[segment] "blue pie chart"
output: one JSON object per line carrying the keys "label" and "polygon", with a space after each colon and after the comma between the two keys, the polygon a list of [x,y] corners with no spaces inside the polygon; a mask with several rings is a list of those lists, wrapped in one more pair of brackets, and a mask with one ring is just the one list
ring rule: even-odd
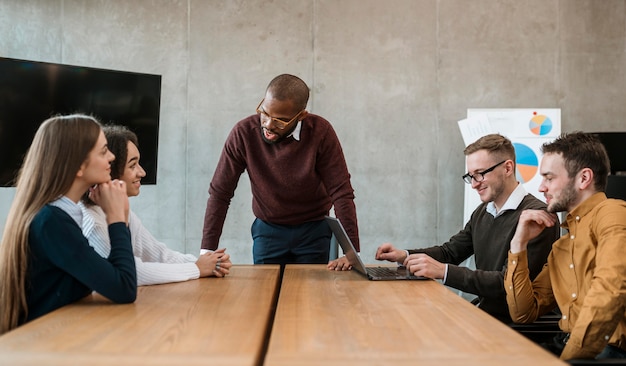
{"label": "blue pie chart", "polygon": [[532,133],[539,136],[543,136],[547,134],[552,130],[553,124],[550,118],[544,115],[534,115],[529,122],[529,128]]}
{"label": "blue pie chart", "polygon": [[516,179],[522,183],[525,183],[533,179],[536,174],[538,170],[538,158],[535,152],[531,148],[524,144],[518,143],[513,143],[516,155]]}

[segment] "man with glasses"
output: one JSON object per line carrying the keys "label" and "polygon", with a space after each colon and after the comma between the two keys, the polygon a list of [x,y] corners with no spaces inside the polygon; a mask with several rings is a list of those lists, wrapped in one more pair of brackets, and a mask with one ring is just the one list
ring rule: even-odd
{"label": "man with glasses", "polygon": [[[511,323],[507,304],[504,282],[509,244],[514,234],[521,212],[526,209],[546,210],[546,204],[525,191],[524,187],[516,180],[515,167],[515,150],[510,140],[498,134],[491,134],[480,138],[466,147],[464,151],[468,173],[461,178],[476,190],[482,202],[474,211],[464,228],[442,245],[422,249],[404,250],[395,248],[391,243],[384,243],[377,250],[376,259],[401,263],[416,275],[441,280],[446,285],[477,296],[476,300],[480,308],[505,323]],[[552,244],[559,235],[558,226],[546,228],[532,241],[528,253],[530,277],[534,278],[541,270],[546,261]],[[458,265],[473,255],[475,256],[476,271]]]}
{"label": "man with glasses", "polygon": [[347,166],[339,140],[330,123],[323,118],[305,111],[309,96],[309,89],[305,82],[293,75],[284,74],[276,77],[269,83],[264,97],[256,108],[256,114],[249,116],[236,124],[227,138],[210,185],[202,238],[201,253],[217,248],[230,202],[242,173],[247,170],[250,181],[253,198],[252,205],[253,212],[256,217],[251,229],[253,240],[253,258],[255,264],[321,263],[334,270],[349,270],[351,266],[345,256],[329,262],[330,243],[332,232],[324,219],[332,206],[358,251],[359,241],[354,195]]}

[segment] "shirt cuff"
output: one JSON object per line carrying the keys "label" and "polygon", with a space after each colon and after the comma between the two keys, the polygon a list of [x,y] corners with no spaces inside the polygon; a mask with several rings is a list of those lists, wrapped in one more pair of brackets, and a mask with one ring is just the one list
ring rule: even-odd
{"label": "shirt cuff", "polygon": [[444,275],[442,281],[443,284],[445,284],[447,279],[448,269],[448,265],[449,264],[445,263],[445,268]]}

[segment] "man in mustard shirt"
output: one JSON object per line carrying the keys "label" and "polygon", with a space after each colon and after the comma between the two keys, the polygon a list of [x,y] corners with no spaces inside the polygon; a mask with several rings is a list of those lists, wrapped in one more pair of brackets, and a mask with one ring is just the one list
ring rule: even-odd
{"label": "man in mustard shirt", "polygon": [[[626,202],[607,198],[604,192],[610,168],[608,156],[602,144],[590,134],[577,132],[562,135],[553,142],[542,145],[544,156],[541,163],[540,172],[543,178],[539,191],[544,193],[548,204],[548,212],[540,210],[527,210],[522,213],[511,245],[505,282],[509,311],[514,322],[531,323],[539,316],[558,306],[562,314],[559,326],[566,334],[564,347],[560,356],[563,360],[597,358],[626,358]],[[565,222],[561,226],[568,232],[554,243],[546,265],[533,282],[529,280],[526,249],[528,242],[546,227],[557,225],[556,212],[568,212]]]}

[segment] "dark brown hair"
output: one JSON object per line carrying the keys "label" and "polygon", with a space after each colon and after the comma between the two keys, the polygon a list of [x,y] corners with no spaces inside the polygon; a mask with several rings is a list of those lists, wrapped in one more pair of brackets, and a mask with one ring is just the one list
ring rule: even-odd
{"label": "dark brown hair", "polygon": [[544,154],[552,153],[562,155],[566,169],[570,178],[575,177],[578,172],[584,168],[588,168],[592,170],[594,174],[594,186],[597,192],[605,192],[609,172],[610,174],[610,162],[604,145],[592,134],[576,131],[571,133],[564,133],[551,142],[544,143],[541,149]]}
{"label": "dark brown hair", "polygon": [[136,134],[128,129],[126,126],[114,125],[107,125],[103,127],[104,134],[107,140],[108,148],[115,156],[115,160],[111,164],[111,179],[118,179],[123,176],[128,154],[128,142],[132,142],[138,149],[139,146]]}

